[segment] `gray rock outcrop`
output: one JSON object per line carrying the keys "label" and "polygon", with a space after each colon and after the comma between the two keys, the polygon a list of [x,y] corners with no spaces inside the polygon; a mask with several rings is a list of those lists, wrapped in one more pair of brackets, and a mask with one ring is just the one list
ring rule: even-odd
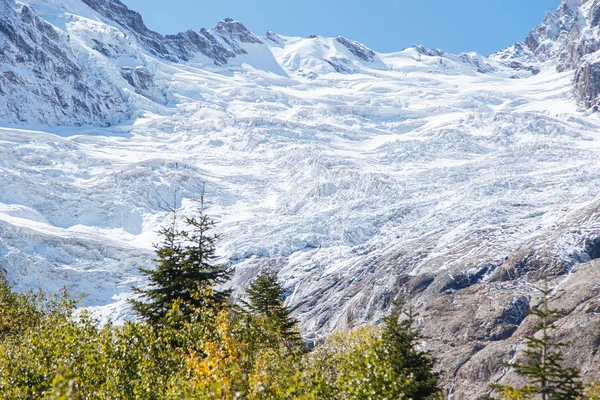
{"label": "gray rock outcrop", "polygon": [[71,49],[69,37],[38,16],[29,6],[9,0],[0,0],[0,63],[3,67],[0,73],[0,120],[17,124],[22,123],[56,125],[108,125],[121,121],[127,117],[128,111],[127,105],[118,88],[98,75],[92,70],[86,70]]}

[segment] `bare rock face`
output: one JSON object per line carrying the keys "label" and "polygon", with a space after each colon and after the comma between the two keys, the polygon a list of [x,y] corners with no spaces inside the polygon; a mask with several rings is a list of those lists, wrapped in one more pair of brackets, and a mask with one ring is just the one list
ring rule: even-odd
{"label": "bare rock face", "polygon": [[227,37],[242,43],[246,43],[263,44],[263,42],[259,39],[252,33],[241,23],[230,18],[227,18],[217,24],[213,30],[217,33],[224,37]]}
{"label": "bare rock face", "polygon": [[161,95],[154,83],[154,76],[147,68],[140,66],[134,68],[128,67],[121,67],[121,76],[126,79],[129,84],[136,89],[136,92],[155,102],[162,103]]}
{"label": "bare rock face", "polygon": [[198,32],[190,30],[186,32],[173,35],[164,36],[147,28],[141,15],[137,12],[129,9],[119,0],[81,0],[87,5],[107,19],[118,24],[154,55],[173,62],[188,61],[192,60],[197,53],[201,54],[211,59],[215,65],[225,65],[231,59],[238,55],[247,53],[239,43],[247,43],[262,44],[262,42],[243,25],[238,22],[228,18],[220,22],[210,31],[203,28]]}
{"label": "bare rock face", "polygon": [[590,43],[586,42],[581,36],[580,25],[585,15],[581,14],[583,4],[583,0],[563,0],[556,13],[549,13],[543,22],[530,33],[525,42],[528,48],[542,61],[549,61],[558,62],[558,66],[559,70],[563,70],[575,68],[578,64],[582,56],[590,52]]}
{"label": "bare rock face", "polygon": [[539,73],[540,69],[538,65],[538,59],[525,43],[521,42],[518,42],[513,45],[503,50],[492,55],[491,58],[498,60],[502,64],[516,70],[526,70],[532,72],[534,75]]}
{"label": "bare rock face", "polygon": [[600,103],[600,62],[584,61],[577,69],[575,75],[575,89],[579,98],[588,108],[592,108],[594,111],[598,111]]}
{"label": "bare rock face", "polygon": [[[303,326],[308,331],[327,331],[329,326],[347,330],[359,324],[378,322],[394,300],[410,302],[418,314],[417,325],[427,338],[423,344],[439,359],[438,367],[449,399],[481,399],[490,392],[489,385],[495,383],[520,385],[525,382],[505,365],[508,361],[524,361],[525,336],[537,334],[537,319],[529,314],[530,310],[540,306],[542,299],[540,290],[546,285],[553,289],[550,299],[550,306],[559,310],[562,316],[553,322],[555,339],[573,344],[564,349],[566,365],[580,366],[588,383],[600,374],[600,300],[600,203],[595,203],[570,215],[542,235],[533,237],[507,256],[493,252],[482,238],[472,235],[445,254],[444,259],[423,261],[418,249],[426,249],[433,237],[414,242],[415,250],[391,247],[381,252],[376,252],[349,265],[343,274],[294,283],[305,288],[311,295],[289,299],[297,315],[310,323]],[[252,269],[241,269],[234,286],[240,289],[264,264],[254,263]],[[273,268],[284,267],[287,261],[282,257],[261,261]],[[288,290],[294,297],[299,295],[292,287]],[[438,263],[443,263],[447,268],[440,270]],[[316,343],[320,338],[308,335]]]}
{"label": "bare rock face", "polygon": [[492,58],[512,68],[532,70],[538,73],[541,64],[553,64],[559,72],[575,70],[574,84],[576,96],[585,107],[597,112],[600,92],[600,84],[597,72],[600,47],[600,0],[563,0],[556,12],[548,14],[543,22],[532,31],[524,42],[518,42],[508,48],[493,55]]}
{"label": "bare rock face", "polygon": [[268,30],[264,36],[266,40],[267,40],[273,44],[280,46],[284,44],[284,39],[275,32],[271,30]]}
{"label": "bare rock face", "polygon": [[[505,367],[504,362],[523,359],[524,337],[536,334],[536,320],[528,312],[542,303],[540,290],[547,283],[553,290],[550,307],[560,309],[562,317],[554,322],[556,338],[573,344],[565,349],[567,364],[581,367],[588,381],[600,373],[597,353],[600,337],[600,204],[595,203],[570,215],[547,231],[526,241],[511,253],[495,253],[485,236],[470,235],[456,242],[440,259],[426,256],[427,250],[436,239],[434,235],[416,240],[413,249],[391,246],[349,263],[343,273],[302,281],[291,279],[295,286],[289,288],[296,315],[304,321],[303,327],[309,340],[317,342],[321,339],[310,334],[317,331],[325,332],[335,329],[349,329],[360,324],[378,322],[385,314],[394,300],[410,302],[418,314],[417,325],[428,339],[422,344],[439,359],[438,368],[442,375],[446,392],[450,399],[479,399],[488,394],[490,383],[523,384],[514,372]],[[256,271],[241,269],[234,285],[239,291]],[[271,267],[282,267],[285,271],[286,257],[268,260]],[[254,263],[252,268],[260,269],[262,265]],[[322,267],[317,263],[311,267],[318,270]],[[304,288],[302,297],[298,287]]]}
{"label": "bare rock face", "polygon": [[128,114],[127,105],[116,87],[90,71],[85,70],[71,50],[68,36],[42,19],[28,6],[8,0],[0,0],[0,62],[4,68],[0,75],[0,120],[15,123],[26,123],[57,125],[80,125],[84,124],[107,125],[123,120]]}
{"label": "bare rock face", "polygon": [[[575,70],[575,91],[578,98],[585,107],[597,112],[600,89],[600,83],[598,75],[598,52],[600,48],[600,0],[563,0],[557,11],[553,13],[549,13],[544,21],[530,33],[524,44],[518,43],[511,47],[508,52],[517,53],[515,57],[511,57],[511,62],[531,65],[531,54],[535,57],[537,61],[555,64],[558,71]],[[528,48],[526,52],[518,48],[524,45]],[[506,55],[506,50],[502,53]]]}
{"label": "bare rock face", "polygon": [[163,36],[148,29],[144,23],[142,16],[138,13],[127,8],[124,4],[117,0],[81,0],[91,8],[112,21],[116,22],[133,33],[137,39],[147,47],[153,54],[169,60],[176,61],[186,56],[184,52],[174,52],[172,48],[165,42]]}
{"label": "bare rock face", "polygon": [[[198,32],[190,30],[184,33],[180,33],[176,35],[166,36],[166,40],[176,44],[179,54],[178,60],[188,61],[192,58],[194,53],[200,53],[213,60],[215,65],[223,65],[227,64],[228,60],[235,57],[236,53],[229,49],[227,49],[206,29],[203,28]],[[173,56],[166,56],[167,60]]]}
{"label": "bare rock face", "polygon": [[344,46],[353,54],[357,57],[365,61],[370,62],[374,61],[375,57],[375,52],[374,52],[358,42],[349,40],[343,37],[339,36],[335,40]]}
{"label": "bare rock face", "polygon": [[[524,341],[526,336],[536,334],[538,321],[528,313],[530,309],[540,306],[542,299],[540,289],[547,285],[554,289],[550,299],[550,307],[560,310],[562,317],[552,323],[556,340],[573,343],[565,351],[566,365],[579,366],[588,382],[598,376],[600,333],[600,286],[600,263],[598,213],[600,207],[597,203],[575,215],[556,228],[553,234],[533,239],[514,254],[492,269],[492,274],[471,285],[469,277],[454,274],[440,275],[421,293],[411,295],[422,319],[422,330],[430,339],[427,344],[441,360],[439,367],[447,385],[447,393],[454,399],[473,399],[482,398],[489,393],[489,383],[523,384],[523,380],[503,364],[512,360],[523,361]],[[452,275],[456,286],[435,294],[441,284],[445,290],[451,282],[447,275]]]}
{"label": "bare rock face", "polygon": [[[592,381],[598,372],[598,347],[600,343],[600,319],[598,315],[600,304],[597,299],[600,292],[597,283],[600,277],[599,262],[595,261],[578,265],[570,276],[550,280],[550,285],[556,287],[549,306],[559,310],[563,317],[553,322],[553,333],[558,341],[573,343],[564,349],[566,365],[579,366],[582,370],[586,381]],[[524,362],[525,336],[537,334],[536,319],[532,316],[527,316],[514,327],[514,331],[506,338],[499,340],[484,340],[477,343],[472,352],[465,354],[460,336],[466,329],[457,327],[458,343],[447,342],[443,339],[439,344],[439,352],[445,358],[457,360],[453,371],[450,365],[446,365],[445,375],[449,383],[448,390],[454,399],[472,399],[481,398],[489,392],[488,385],[494,383],[521,385],[525,382],[511,370],[502,364],[513,361]],[[501,285],[494,283],[480,284],[475,290],[479,292],[470,298],[479,300],[479,305],[471,307],[464,297],[457,296],[450,301],[468,307],[478,324],[478,314],[485,313],[497,314],[497,310],[502,308],[502,299],[493,294],[502,290]],[[537,290],[543,282],[520,283],[521,298],[531,303],[531,307],[539,306],[542,300]],[[460,318],[455,309],[449,306],[449,314],[443,324],[452,327],[456,326],[451,322]],[[428,331],[433,332],[442,325],[436,321],[434,328],[428,327]],[[523,315],[526,303],[523,301],[518,314]],[[496,325],[497,321],[493,320],[490,326]]]}

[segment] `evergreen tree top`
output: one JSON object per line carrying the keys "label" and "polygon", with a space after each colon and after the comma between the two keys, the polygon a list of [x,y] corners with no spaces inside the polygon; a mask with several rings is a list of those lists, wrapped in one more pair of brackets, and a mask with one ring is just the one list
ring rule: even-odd
{"label": "evergreen tree top", "polygon": [[180,303],[180,311],[182,315],[193,315],[194,309],[208,306],[204,298],[193,295],[199,288],[207,285],[214,290],[214,295],[218,303],[225,304],[229,296],[229,291],[215,291],[215,286],[225,283],[230,278],[230,274],[225,267],[215,263],[217,235],[211,232],[214,226],[213,222],[204,211],[203,197],[200,202],[199,215],[195,217],[185,217],[183,229],[179,230],[177,226],[178,217],[176,208],[172,209],[173,221],[170,226],[161,228],[159,232],[163,240],[155,246],[156,268],[140,268],[140,273],[148,278],[149,287],[145,289],[134,287],[135,293],[141,295],[141,299],[131,301],[134,311],[151,323],[160,323],[165,317],[176,301]]}
{"label": "evergreen tree top", "polygon": [[285,291],[278,280],[277,272],[274,269],[268,268],[261,271],[255,279],[250,285],[247,291],[250,303],[250,307],[253,312],[266,316],[269,316],[278,310],[283,307],[283,298]]}

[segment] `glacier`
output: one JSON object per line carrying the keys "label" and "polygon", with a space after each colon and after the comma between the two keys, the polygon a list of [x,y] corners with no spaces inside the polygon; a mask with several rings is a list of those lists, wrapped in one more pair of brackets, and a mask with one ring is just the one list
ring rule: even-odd
{"label": "glacier", "polygon": [[[237,297],[259,269],[267,265],[277,268],[305,337],[316,341],[333,331],[380,320],[394,299],[411,297],[429,330],[426,321],[440,319],[441,303],[456,319],[456,331],[444,331],[432,348],[450,356],[449,377],[455,383],[473,355],[511,338],[525,317],[503,320],[507,311],[519,313],[524,301],[536,301],[531,289],[540,278],[552,279],[558,289],[576,284],[600,255],[600,119],[574,92],[575,67],[559,68],[553,58],[536,55],[521,43],[487,58],[473,53],[455,55],[418,46],[383,55],[345,37],[286,37],[271,31],[258,37],[238,22],[227,18],[212,29],[164,37],[145,28],[140,16],[115,0],[0,0],[0,26],[13,26],[12,37],[0,28],[0,266],[18,291],[37,287],[52,292],[63,286],[104,319],[123,320],[131,317],[127,304],[132,285],[144,285],[137,268],[151,266],[157,229],[169,219],[172,206],[191,216],[204,189],[221,238],[218,250],[222,261],[237,270],[231,284]],[[23,31],[39,58],[18,61]],[[461,314],[472,306],[491,315]],[[468,323],[498,317],[483,328]],[[47,51],[46,41],[54,40],[59,51]],[[450,310],[456,302],[467,304],[461,312]],[[519,343],[503,343],[505,355]],[[537,28],[536,38],[553,30]],[[473,341],[485,343],[474,352]],[[584,7],[571,0],[566,5]]]}

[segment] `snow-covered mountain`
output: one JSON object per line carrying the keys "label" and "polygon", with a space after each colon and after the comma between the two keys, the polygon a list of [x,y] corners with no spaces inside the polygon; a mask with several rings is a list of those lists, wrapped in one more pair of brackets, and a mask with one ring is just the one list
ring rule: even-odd
{"label": "snow-covered mountain", "polygon": [[40,17],[29,5],[8,0],[0,0],[0,61],[2,68],[0,75],[0,119],[4,122],[22,123],[69,124],[73,122],[91,124],[104,125],[122,120],[126,111],[125,103],[114,83],[103,78],[102,72],[92,68],[86,68],[80,61],[80,50],[76,45],[72,46],[67,32],[59,29]]}
{"label": "snow-covered mountain", "polygon": [[565,312],[558,331],[578,344],[579,353],[567,355],[589,370],[597,371],[597,324],[600,241],[600,118],[593,112],[599,90],[595,62],[600,0],[567,0],[525,40],[487,58],[473,53],[456,55],[417,46],[384,55],[346,37],[287,37],[271,31],[260,37],[235,20],[225,19],[211,29],[163,36],[146,28],[140,15],[116,0],[0,0],[0,264],[17,289],[39,286],[52,291],[64,285],[101,314],[126,319],[130,284],[142,284],[136,268],[149,265],[157,227],[167,220],[176,191],[178,207],[191,214],[204,185],[223,238],[219,249],[224,261],[236,267],[235,286],[238,294],[260,267],[277,266],[306,337],[314,340],[336,329],[379,320],[394,299],[411,297],[422,318],[424,332],[434,338],[427,344],[443,358],[442,368],[455,398],[485,392],[488,382],[511,378],[500,362],[515,353],[532,324],[525,311],[539,300],[532,287],[547,277],[558,288],[553,302]]}
{"label": "snow-covered mountain", "polygon": [[530,33],[524,43],[518,43],[500,54],[505,56],[509,54],[517,56],[508,58],[523,61],[525,65],[534,62],[542,62],[554,65],[558,71],[577,70],[574,77],[576,93],[580,101],[588,108],[598,109],[600,102],[600,31],[600,2],[596,0],[563,0],[556,13],[548,13],[544,21]]}

